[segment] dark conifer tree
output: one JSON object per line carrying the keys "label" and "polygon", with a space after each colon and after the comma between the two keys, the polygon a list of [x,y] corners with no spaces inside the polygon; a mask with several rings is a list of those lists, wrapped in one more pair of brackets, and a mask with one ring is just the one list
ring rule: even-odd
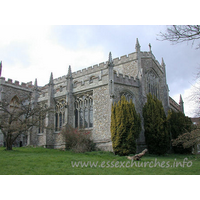
{"label": "dark conifer tree", "polygon": [[136,140],[138,137],[140,133],[141,129],[141,121],[140,117],[136,112],[135,107],[133,103],[126,100],[124,96],[123,95],[121,99],[117,104],[115,103],[112,108],[111,123],[111,134],[113,146],[113,151],[114,149],[115,154],[122,155],[136,154]]}
{"label": "dark conifer tree", "polygon": [[[168,115],[168,119],[170,126],[171,139],[173,140],[179,138],[177,137],[187,132],[191,132],[192,128],[192,122],[190,118],[185,116],[184,113],[180,112],[170,111]],[[172,146],[174,153],[190,153],[192,152],[192,148],[183,148],[182,144],[180,144],[176,146]]]}
{"label": "dark conifer tree", "polygon": [[145,132],[145,141],[148,147],[148,149],[149,153],[153,154],[157,154],[159,155],[164,154],[169,150],[170,144],[169,130],[167,121],[163,106],[162,107],[162,102],[160,101],[155,97],[154,97],[150,94],[148,95],[147,96],[147,101],[143,109],[144,126]]}

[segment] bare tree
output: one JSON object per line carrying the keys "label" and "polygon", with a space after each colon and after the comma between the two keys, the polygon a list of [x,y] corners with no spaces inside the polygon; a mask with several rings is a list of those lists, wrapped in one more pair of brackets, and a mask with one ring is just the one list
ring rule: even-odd
{"label": "bare tree", "polygon": [[12,150],[12,146],[14,142],[19,136],[23,134],[27,134],[27,133],[31,127],[36,126],[40,126],[40,121],[44,119],[45,119],[47,111],[50,109],[46,107],[42,107],[38,104],[34,104],[30,103],[31,101],[31,96],[28,96],[21,100],[17,99],[17,100],[11,103],[7,103],[6,101],[1,101],[0,104],[0,129],[4,136],[6,144],[6,149],[8,150]]}
{"label": "bare tree", "polygon": [[[171,41],[173,43],[178,43],[188,41],[192,41],[192,43],[193,45],[196,40],[200,39],[200,25],[172,25],[174,26],[169,26],[166,31],[166,33],[164,33],[160,32],[158,40],[164,41],[165,40]],[[200,42],[197,47],[197,49],[200,48]]]}

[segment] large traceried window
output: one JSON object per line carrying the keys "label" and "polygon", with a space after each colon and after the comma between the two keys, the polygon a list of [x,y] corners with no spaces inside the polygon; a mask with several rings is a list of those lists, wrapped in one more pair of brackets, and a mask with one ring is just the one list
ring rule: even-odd
{"label": "large traceried window", "polygon": [[122,96],[125,96],[126,100],[129,102],[132,100],[133,103],[135,103],[134,95],[132,94],[128,91],[124,91],[120,93],[120,100]]}
{"label": "large traceried window", "polygon": [[67,103],[66,105],[66,100],[64,99],[60,99],[62,100],[57,101],[55,111],[56,111],[55,118],[55,131],[57,131],[61,130],[62,127],[65,122],[65,110]]}
{"label": "large traceried window", "polygon": [[93,127],[93,98],[91,93],[89,94],[81,95],[76,97],[75,100],[75,127],[78,128],[76,127],[84,128],[88,128]]}
{"label": "large traceried window", "polygon": [[159,79],[157,75],[152,71],[149,71],[147,74],[147,79],[146,77],[147,83],[147,93],[150,93],[158,98],[159,98]]}

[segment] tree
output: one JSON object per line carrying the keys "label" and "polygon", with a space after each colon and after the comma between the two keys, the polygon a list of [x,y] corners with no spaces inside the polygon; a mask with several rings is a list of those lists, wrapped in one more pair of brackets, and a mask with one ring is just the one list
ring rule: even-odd
{"label": "tree", "polygon": [[[180,112],[176,112],[172,110],[168,114],[168,118],[170,126],[171,139],[174,140],[178,138],[178,137],[184,133],[189,132],[191,132],[192,128],[192,122],[190,118],[184,115],[184,113]],[[177,153],[191,153],[192,149],[193,148],[184,148],[182,144],[178,143],[180,144],[174,145],[172,147],[174,152]]]}
{"label": "tree", "polygon": [[178,136],[179,137],[174,140],[173,141],[172,145],[176,146],[180,145],[184,146],[182,147],[187,149],[189,148],[193,148],[194,150],[195,155],[197,152],[197,145],[199,145],[200,143],[200,127],[198,124],[198,126],[194,128],[191,132],[187,132],[183,134]]}
{"label": "tree", "polygon": [[151,94],[147,94],[147,101],[143,108],[144,127],[145,131],[145,141],[147,145],[149,153],[154,154],[159,154],[157,155],[165,154],[169,149],[170,143],[170,139],[169,134],[168,125],[162,102],[158,100],[154,95],[154,98]]}
{"label": "tree", "polygon": [[42,108],[39,104],[35,104],[34,106],[30,103],[31,101],[31,96],[28,96],[20,100],[17,97],[11,104],[6,102],[7,101],[1,101],[0,104],[0,131],[3,133],[6,144],[6,150],[12,150],[12,146],[14,142],[19,136],[23,134],[27,134],[28,130],[34,126],[39,126],[41,121],[45,119],[47,111],[49,111],[49,108],[43,107]]}
{"label": "tree", "polygon": [[120,155],[124,155],[135,154],[136,152],[136,140],[138,137],[141,131],[141,119],[139,115],[136,111],[134,105],[132,101],[128,102],[124,96],[122,96],[121,100],[117,103],[116,103],[112,106],[111,123],[111,135],[113,146],[114,153]]}
{"label": "tree", "polygon": [[[162,38],[159,40],[167,40],[172,42],[173,43],[178,43],[188,41],[192,41],[193,44],[196,40],[200,39],[200,25],[172,25],[174,26],[169,26],[166,31],[166,33],[162,33],[162,32],[158,35]],[[200,48],[200,42],[197,47],[197,49]]]}

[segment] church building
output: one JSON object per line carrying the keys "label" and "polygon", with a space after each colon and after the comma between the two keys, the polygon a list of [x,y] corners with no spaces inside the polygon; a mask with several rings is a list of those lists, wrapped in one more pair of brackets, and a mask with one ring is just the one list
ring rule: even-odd
{"label": "church building", "polygon": [[[161,100],[166,114],[171,109],[184,112],[183,101],[181,96],[179,105],[169,96],[169,90],[166,77],[166,66],[162,57],[161,64],[157,61],[151,50],[151,46],[149,43],[149,51],[141,51],[139,42],[137,38],[135,48],[135,52],[113,59],[110,51],[107,61],[75,72],[71,72],[73,67],[69,66],[67,75],[54,79],[51,72],[49,83],[43,86],[38,86],[36,78],[34,84],[31,82],[19,84],[19,80],[14,82],[10,79],[6,79],[0,76],[0,101],[5,100],[11,103],[21,98],[26,94],[31,93],[33,101],[48,106],[54,106],[54,112],[49,112],[47,118],[42,122],[40,127],[33,128],[32,131],[23,136],[18,140],[22,141],[23,146],[27,145],[44,146],[48,148],[65,148],[65,143],[60,133],[61,128],[68,123],[75,128],[83,127],[91,131],[93,140],[98,148],[107,151],[112,151],[112,145],[110,128],[111,120],[111,108],[113,103],[119,101],[122,96],[125,96],[127,100],[133,99],[137,112],[142,116],[142,110],[144,105],[147,100],[147,94],[151,93]],[[138,151],[145,147],[144,129],[143,128],[137,141]],[[55,125],[53,130],[44,129],[44,124],[49,125]],[[4,139],[0,132],[0,145],[3,145]]]}

